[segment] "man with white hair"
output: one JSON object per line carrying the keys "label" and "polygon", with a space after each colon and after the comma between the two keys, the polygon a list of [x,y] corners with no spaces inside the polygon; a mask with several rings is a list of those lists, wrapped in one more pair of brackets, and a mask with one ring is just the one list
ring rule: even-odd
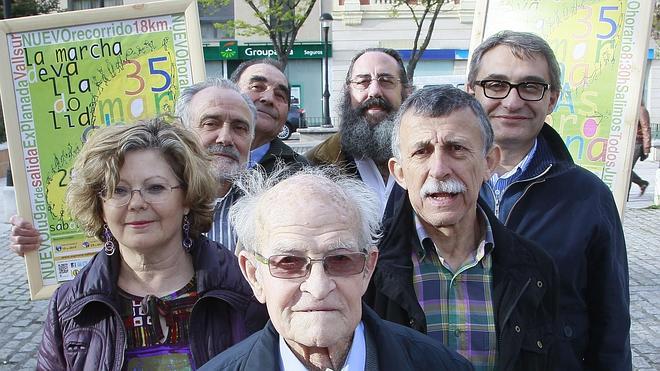
{"label": "man with white hair", "polygon": [[245,248],[239,254],[239,264],[257,299],[266,304],[271,320],[264,329],[213,359],[202,368],[210,370],[327,370],[458,370],[471,369],[468,362],[432,339],[407,328],[381,320],[372,310],[363,306],[361,298],[367,287],[378,257],[377,243],[380,215],[375,195],[359,180],[341,175],[335,170],[307,168],[278,183],[278,171],[267,178],[262,174],[250,173],[240,182],[244,195],[231,209],[231,219]]}
{"label": "man with white hair", "polygon": [[399,184],[408,191],[406,196],[397,207],[379,247],[381,256],[365,301],[384,319],[406,325],[425,333],[466,357],[477,370],[551,370],[558,291],[556,269],[550,257],[537,246],[506,229],[487,207],[478,202],[479,190],[499,162],[499,148],[493,146],[493,132],[481,105],[469,94],[450,86],[423,89],[414,93],[402,104],[396,119],[392,141],[393,158],[389,162],[389,168]]}

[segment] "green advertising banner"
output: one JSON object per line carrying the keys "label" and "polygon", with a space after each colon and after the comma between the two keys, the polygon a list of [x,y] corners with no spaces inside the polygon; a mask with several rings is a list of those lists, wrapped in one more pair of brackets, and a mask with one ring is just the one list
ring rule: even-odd
{"label": "green advertising banner", "polygon": [[[245,60],[263,58],[277,58],[277,55],[271,44],[258,44],[240,45],[235,41],[222,41],[218,46],[204,45],[204,57],[206,61],[219,60]],[[321,42],[317,44],[295,44],[289,54],[289,59],[319,59],[324,58],[324,46]],[[328,57],[331,57],[331,44],[328,44]]]}
{"label": "green advertising banner", "polygon": [[481,0],[477,5],[471,43],[471,51],[484,39],[500,30],[510,29],[536,33],[548,41],[559,61],[562,72],[562,83],[560,96],[554,112],[545,120],[559,132],[577,164],[588,169],[601,178],[613,191],[620,211],[622,211],[628,189],[629,172],[636,127],[636,117],[642,92],[644,67],[647,56],[647,42],[649,37],[652,2],[633,0],[595,0],[575,2],[559,1],[502,0]]}
{"label": "green advertising banner", "polygon": [[[84,142],[99,127],[132,122],[172,111],[178,92],[194,83],[191,59],[196,53],[201,58],[200,48],[195,52],[190,49],[188,33],[190,18],[184,14],[187,4],[178,5],[180,13],[121,19],[122,10],[114,10],[119,19],[98,23],[5,33],[9,59],[7,65],[12,80],[3,79],[3,105],[16,113],[16,130],[11,130],[10,153],[21,152],[26,184],[25,190],[16,186],[16,192],[26,191],[34,226],[39,230],[42,242],[37,255],[41,286],[54,285],[74,278],[77,273],[101,247],[100,241],[81,232],[65,206],[65,192],[72,175],[70,169]],[[12,156],[12,170],[15,178],[21,178],[20,163]],[[7,88],[11,89],[16,105],[10,108],[4,99]],[[124,13],[136,16],[131,7],[124,7]],[[195,74],[197,80],[204,77]]]}

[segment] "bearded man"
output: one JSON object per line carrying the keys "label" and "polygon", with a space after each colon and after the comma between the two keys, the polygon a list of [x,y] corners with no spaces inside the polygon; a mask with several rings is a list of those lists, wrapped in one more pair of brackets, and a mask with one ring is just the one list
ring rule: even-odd
{"label": "bearded man", "polygon": [[402,102],[409,94],[410,86],[401,57],[395,49],[369,48],[358,53],[352,60],[348,70],[339,109],[341,122],[340,131],[309,151],[305,155],[312,164],[333,164],[341,166],[348,173],[357,176],[379,196],[381,203],[381,214],[384,218],[391,214],[393,202],[404,193],[389,173],[387,162],[392,157],[391,146],[391,135],[394,123],[394,117]]}

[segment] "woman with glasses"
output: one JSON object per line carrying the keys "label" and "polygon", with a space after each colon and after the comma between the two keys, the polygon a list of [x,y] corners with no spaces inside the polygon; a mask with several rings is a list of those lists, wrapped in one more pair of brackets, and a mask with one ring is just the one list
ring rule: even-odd
{"label": "woman with glasses", "polygon": [[38,369],[71,370],[195,369],[223,350],[264,326],[265,310],[253,297],[250,287],[243,279],[234,256],[227,250],[201,235],[211,225],[215,187],[208,165],[210,160],[191,132],[163,117],[129,126],[117,126],[98,130],[83,147],[74,165],[67,195],[68,208],[83,228],[103,241],[103,248],[73,280],[62,285],[51,299],[38,358]]}

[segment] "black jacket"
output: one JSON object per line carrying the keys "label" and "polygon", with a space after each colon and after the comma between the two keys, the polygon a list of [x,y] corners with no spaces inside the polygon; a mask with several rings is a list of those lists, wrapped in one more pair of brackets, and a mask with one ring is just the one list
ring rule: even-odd
{"label": "black jacket", "polygon": [[[101,250],[79,273],[74,280],[65,283],[56,290],[49,305],[42,341],[39,348],[37,370],[121,370],[125,362],[126,330],[120,316],[116,285],[120,266],[120,253],[108,256]],[[191,251],[199,298],[192,310],[190,318],[189,345],[196,365],[200,366],[217,354],[263,327],[267,319],[265,307],[256,301],[250,287],[241,274],[235,257],[226,249],[203,237],[196,241]]]}
{"label": "black jacket", "polygon": [[520,178],[504,190],[501,203],[496,205],[492,190],[487,184],[482,187],[481,195],[508,228],[537,243],[555,260],[560,276],[560,321],[558,366],[564,370],[630,370],[632,366],[629,338],[630,322],[627,254],[621,221],[611,192],[601,180],[589,171],[576,165],[558,133],[546,123],[537,138],[537,152]]}
{"label": "black jacket", "polygon": [[[496,366],[498,371],[517,370],[551,370],[557,313],[558,281],[556,269],[550,257],[537,246],[506,229],[483,204],[484,210],[491,225],[494,241],[492,253],[493,293],[493,303],[498,341]],[[386,222],[385,228],[386,234],[379,245],[380,255],[373,277],[364,299],[382,318],[411,327],[423,333],[427,331],[425,315],[417,299],[413,285],[412,247],[420,245],[416,232],[412,207],[406,196],[397,207],[394,217]]]}
{"label": "black jacket", "polygon": [[302,166],[310,164],[309,162],[304,156],[299,154],[286,144],[279,138],[275,138],[270,143],[269,149],[258,164],[264,168],[266,174],[270,174],[274,169],[278,161],[282,162],[284,165],[291,166],[293,170],[299,170]]}
{"label": "black jacket", "polygon": [[[471,370],[471,365],[462,357],[456,353],[449,350],[441,344],[430,338],[419,334],[407,328],[382,320],[369,308],[363,306],[362,320],[364,324],[367,347],[366,351],[367,357],[365,371],[389,371],[446,370],[450,371]],[[264,329],[219,355],[207,363],[200,371],[207,370],[250,370],[279,370],[279,336],[270,320]]]}
{"label": "black jacket", "polygon": [[[305,153],[305,156],[312,165],[334,165],[340,167],[344,173],[355,177],[361,179],[355,160],[351,155],[343,151],[341,147],[341,133],[337,132],[316,146]],[[382,219],[383,221],[391,217],[395,206],[398,201],[406,196],[405,190],[395,182],[385,206]]]}

